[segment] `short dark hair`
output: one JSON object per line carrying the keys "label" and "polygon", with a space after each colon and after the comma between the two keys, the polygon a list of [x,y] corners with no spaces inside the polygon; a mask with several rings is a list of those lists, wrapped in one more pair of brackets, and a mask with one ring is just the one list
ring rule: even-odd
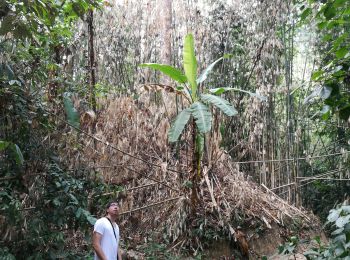
{"label": "short dark hair", "polygon": [[106,209],[107,209],[114,203],[119,204],[117,200],[112,200],[108,201],[106,205]]}

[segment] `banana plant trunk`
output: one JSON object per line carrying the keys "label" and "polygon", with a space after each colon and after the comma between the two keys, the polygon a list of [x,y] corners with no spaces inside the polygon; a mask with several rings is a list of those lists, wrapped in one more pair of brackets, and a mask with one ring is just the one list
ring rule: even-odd
{"label": "banana plant trunk", "polygon": [[199,200],[198,195],[199,180],[200,176],[199,174],[200,166],[200,160],[199,151],[198,153],[196,138],[197,140],[197,130],[196,125],[194,119],[192,119],[192,130],[193,128],[192,135],[192,144],[193,142],[192,149],[192,157],[191,178],[192,185],[191,200],[191,205],[192,215],[194,216],[196,212],[197,205]]}

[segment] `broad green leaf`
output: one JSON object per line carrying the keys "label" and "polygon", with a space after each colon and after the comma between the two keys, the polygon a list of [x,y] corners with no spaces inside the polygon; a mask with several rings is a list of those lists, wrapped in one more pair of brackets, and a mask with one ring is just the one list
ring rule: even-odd
{"label": "broad green leaf", "polygon": [[230,90],[230,88],[220,87],[222,88],[217,88],[209,89],[209,92],[214,94],[216,95],[220,95],[225,92]]}
{"label": "broad green leaf", "polygon": [[337,14],[336,7],[335,9],[332,2],[329,2],[326,6],[324,10],[324,15],[328,21],[329,20],[332,19]]}
{"label": "broad green leaf", "polygon": [[255,97],[259,99],[261,101],[267,101],[267,98],[264,96],[259,94],[244,90],[236,88],[224,87],[220,88],[213,88],[208,91],[216,95],[219,95],[227,91],[237,91],[249,94],[251,97]]}
{"label": "broad green leaf", "polygon": [[86,218],[88,222],[92,225],[94,225],[97,220],[97,219],[93,217],[89,211],[82,209],[82,213]]}
{"label": "broad green leaf", "polygon": [[170,77],[172,79],[180,83],[185,83],[187,80],[186,76],[179,70],[169,65],[160,64],[154,63],[145,63],[138,65],[141,67],[148,67],[159,71]]}
{"label": "broad green leaf", "polygon": [[331,211],[330,209],[330,213],[327,218],[328,222],[332,222],[331,223],[336,221],[338,219],[340,212],[340,211],[336,209],[332,209]]}
{"label": "broad green leaf", "polygon": [[196,102],[191,105],[191,110],[192,114],[195,119],[196,124],[198,129],[201,133],[205,133],[210,131],[211,127],[212,118],[212,114],[210,112],[208,107],[204,104],[200,102]]}
{"label": "broad green leaf", "polygon": [[191,115],[191,111],[188,107],[187,109],[185,109],[179,114],[177,116],[175,121],[172,125],[170,129],[168,134],[169,142],[176,142],[183,130],[189,119]]}
{"label": "broad green leaf", "polygon": [[15,159],[17,164],[22,165],[24,162],[24,158],[22,153],[20,149],[17,144],[12,144],[12,149],[15,154]]}
{"label": "broad green leaf", "polygon": [[331,41],[333,39],[333,35],[331,34],[326,34],[322,37],[322,41],[325,42]]}
{"label": "broad green leaf", "polygon": [[320,236],[317,236],[313,239],[318,243],[316,244],[321,245],[321,240]]}
{"label": "broad green leaf", "polygon": [[306,8],[302,13],[300,16],[301,20],[302,21],[303,21],[312,13],[312,9],[310,8]]}
{"label": "broad green leaf", "polygon": [[344,48],[341,48],[335,52],[337,58],[340,59],[344,58],[345,56],[349,51],[350,50],[346,47],[342,47]]}
{"label": "broad green leaf", "polygon": [[339,246],[335,248],[335,255],[338,257],[340,257],[344,252],[345,251],[343,247],[341,246]]}
{"label": "broad green leaf", "polygon": [[307,104],[313,102],[316,98],[320,98],[324,100],[328,98],[331,94],[332,90],[332,88],[327,86],[323,86],[321,87],[319,86],[308,96],[304,99],[304,104]]}
{"label": "broad green leaf", "polygon": [[342,36],[337,37],[337,38],[333,43],[332,51],[333,49],[333,51],[338,49],[349,37],[348,38],[349,34],[346,32],[341,35]]}
{"label": "broad green leaf", "polygon": [[79,202],[76,197],[72,194],[67,195],[71,198],[70,204],[77,205],[79,204]]}
{"label": "broad green leaf", "polygon": [[344,4],[345,4],[349,1],[347,0],[335,0],[333,4],[334,7],[336,8],[344,6]]}
{"label": "broad green leaf", "polygon": [[317,24],[318,29],[322,30],[323,29],[328,25],[328,22],[327,21],[323,21]]}
{"label": "broad green leaf", "polygon": [[346,234],[341,234],[337,236],[336,236],[333,241],[334,242],[341,242],[341,243],[346,241]]}
{"label": "broad green leaf", "polygon": [[82,212],[82,208],[79,207],[75,213],[76,218],[79,218],[80,217]]}
{"label": "broad green leaf", "polygon": [[15,144],[11,142],[4,141],[0,141],[0,151],[2,151],[6,149],[7,148],[11,149],[15,156],[15,160],[17,164],[22,165],[24,161],[24,158],[22,153],[20,149],[17,144]]}
{"label": "broad green leaf", "polygon": [[350,7],[348,8],[344,11],[343,15],[350,15]]}
{"label": "broad green leaf", "polygon": [[313,71],[311,78],[312,80],[316,80],[325,73],[324,72],[323,70],[319,70],[314,72]]}
{"label": "broad green leaf", "polygon": [[10,65],[7,64],[5,65],[7,76],[9,80],[13,80],[15,77],[15,75]]}
{"label": "broad green leaf", "polygon": [[320,253],[312,249],[309,250],[303,253],[304,256],[319,256],[320,254]]}
{"label": "broad green leaf", "polygon": [[9,81],[9,85],[12,85],[10,86],[17,84],[15,85],[21,86],[22,85],[20,81],[16,80],[11,80]]}
{"label": "broad green leaf", "polygon": [[321,111],[320,112],[321,115],[323,120],[326,120],[330,117],[331,113],[330,114],[331,110],[331,109],[329,105],[324,105]]}
{"label": "broad green leaf", "polygon": [[324,100],[328,98],[331,94],[332,90],[332,88],[328,86],[325,86],[321,88],[319,95],[320,98]]}
{"label": "broad green leaf", "polygon": [[1,141],[0,139],[0,151],[2,151],[6,149],[10,144],[10,142],[5,141]]}
{"label": "broad green leaf", "polygon": [[236,109],[226,100],[214,95],[208,94],[205,94],[201,95],[201,100],[206,102],[210,102],[211,103],[222,110],[222,112],[229,116],[233,116],[237,114],[238,113]]}
{"label": "broad green leaf", "polygon": [[79,128],[80,125],[79,120],[79,114],[77,110],[75,108],[71,99],[69,95],[69,93],[65,93],[64,96],[64,106],[67,117],[68,122],[73,126]]}
{"label": "broad green leaf", "polygon": [[90,215],[91,216],[86,216],[87,221],[92,225],[94,225],[97,220],[97,219]]}
{"label": "broad green leaf", "polygon": [[218,62],[225,58],[228,58],[232,55],[227,54],[222,57],[221,57],[209,65],[198,78],[197,80],[197,84],[203,83],[202,82],[206,79],[208,75],[214,67]]}
{"label": "broad green leaf", "polygon": [[185,74],[189,83],[191,87],[191,93],[193,100],[197,100],[197,85],[196,81],[197,75],[197,63],[195,55],[194,46],[194,41],[193,36],[192,34],[188,34],[185,38],[183,53],[183,58],[184,68]]}
{"label": "broad green leaf", "polygon": [[344,228],[342,227],[340,228],[339,228],[332,232],[331,235],[333,236],[341,234],[344,230]]}
{"label": "broad green leaf", "polygon": [[[344,231],[348,233],[350,232],[350,222],[348,223],[344,226]],[[349,242],[350,243],[350,239]],[[350,246],[350,244],[348,245]]]}
{"label": "broad green leaf", "polygon": [[282,253],[286,250],[285,249],[284,245],[279,245],[278,248],[278,253],[280,254],[284,254]]}

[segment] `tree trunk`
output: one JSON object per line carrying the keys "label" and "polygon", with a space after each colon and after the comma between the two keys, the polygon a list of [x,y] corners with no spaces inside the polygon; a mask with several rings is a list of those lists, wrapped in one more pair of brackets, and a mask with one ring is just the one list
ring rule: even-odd
{"label": "tree trunk", "polygon": [[88,42],[89,62],[89,75],[90,95],[90,103],[94,112],[96,112],[96,97],[95,93],[96,75],[96,71],[95,73],[96,67],[95,59],[94,46],[94,38],[93,17],[93,10],[89,10],[88,15],[87,21],[88,25],[88,35],[89,37]]}
{"label": "tree trunk", "polygon": [[[160,8],[161,25],[160,40],[161,44],[160,53],[160,62],[163,64],[167,64],[172,65],[171,63],[172,31],[172,0],[162,0]],[[170,81],[168,77],[162,77],[161,80],[166,85],[170,84]]]}
{"label": "tree trunk", "polygon": [[172,31],[172,1],[170,0],[163,0],[162,3],[161,18],[162,16],[161,29],[161,53],[160,51],[161,58],[161,62],[165,64],[171,64],[171,53]]}

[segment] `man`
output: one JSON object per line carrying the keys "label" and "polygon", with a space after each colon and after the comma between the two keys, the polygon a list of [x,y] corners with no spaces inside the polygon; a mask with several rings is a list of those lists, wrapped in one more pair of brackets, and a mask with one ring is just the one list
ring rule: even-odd
{"label": "man", "polygon": [[94,226],[93,238],[92,240],[93,246],[95,253],[95,260],[122,260],[121,253],[119,249],[119,228],[115,221],[119,213],[119,207],[117,202],[113,201],[106,204],[106,213],[107,213],[106,217],[101,218],[97,220]]}

